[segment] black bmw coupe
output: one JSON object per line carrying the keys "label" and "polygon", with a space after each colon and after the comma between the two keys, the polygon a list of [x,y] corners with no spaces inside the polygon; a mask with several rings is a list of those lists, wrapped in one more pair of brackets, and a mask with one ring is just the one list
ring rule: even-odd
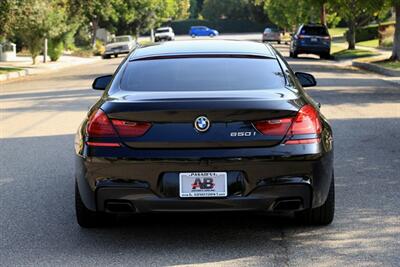
{"label": "black bmw coupe", "polygon": [[93,84],[93,89],[106,91],[90,110],[78,130],[75,141],[76,161],[76,212],[78,224],[84,227],[95,227],[108,218],[119,214],[161,212],[193,212],[260,211],[292,215],[307,224],[324,225],[331,223],[334,216],[334,193],[333,140],[331,127],[319,110],[319,105],[306,94],[302,87],[316,86],[315,78],[308,73],[293,72],[283,57],[271,45],[253,42],[204,40],[161,43],[137,48],[127,56],[113,75],[98,77]]}

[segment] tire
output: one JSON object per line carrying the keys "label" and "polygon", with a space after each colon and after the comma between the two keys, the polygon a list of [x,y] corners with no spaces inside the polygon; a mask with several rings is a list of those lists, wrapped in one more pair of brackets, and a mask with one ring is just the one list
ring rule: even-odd
{"label": "tire", "polygon": [[105,59],[110,59],[111,58],[110,55],[103,55],[102,58]]}
{"label": "tire", "polygon": [[215,34],[211,33],[210,32],[209,37],[213,38],[214,36],[215,38]]}
{"label": "tire", "polygon": [[76,182],[75,183],[75,202],[76,218],[79,225],[84,228],[93,228],[101,226],[112,222],[115,218],[116,217],[109,214],[107,214],[89,210],[84,204],[81,198],[78,186]]}
{"label": "tire", "polygon": [[281,44],[281,41],[277,41],[278,44]]}
{"label": "tire", "polygon": [[330,53],[324,53],[320,55],[320,59],[330,59]]}
{"label": "tire", "polygon": [[297,52],[293,51],[294,52],[290,52],[290,57],[293,58],[297,58],[298,56]]}
{"label": "tire", "polygon": [[118,54],[113,55],[116,57],[114,58],[118,58]]}
{"label": "tire", "polygon": [[322,206],[303,211],[296,214],[297,219],[302,223],[308,225],[330,225],[334,218],[335,204],[335,200],[334,177],[332,174],[332,178],[330,186],[328,195],[326,200]]}
{"label": "tire", "polygon": [[191,37],[194,38],[197,36],[194,34],[192,34]]}

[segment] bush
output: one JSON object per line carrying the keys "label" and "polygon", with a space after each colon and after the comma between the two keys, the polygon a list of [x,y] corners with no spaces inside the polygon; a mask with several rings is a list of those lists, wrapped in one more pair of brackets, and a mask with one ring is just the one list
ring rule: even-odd
{"label": "bush", "polygon": [[[385,26],[393,24],[393,22],[389,22],[385,23],[380,24],[382,25],[374,24],[370,25],[357,29],[356,30],[356,42],[368,41],[369,40],[378,39],[379,37],[379,26]],[[345,37],[347,37],[348,31],[345,33]]]}
{"label": "bush", "polygon": [[98,55],[103,55],[105,51],[105,47],[103,42],[97,39],[95,45],[94,51],[94,55],[100,56]]}
{"label": "bush", "polygon": [[48,45],[48,53],[51,60],[52,61],[57,61],[60,57],[64,51],[64,46],[63,41],[59,40],[49,40]]}

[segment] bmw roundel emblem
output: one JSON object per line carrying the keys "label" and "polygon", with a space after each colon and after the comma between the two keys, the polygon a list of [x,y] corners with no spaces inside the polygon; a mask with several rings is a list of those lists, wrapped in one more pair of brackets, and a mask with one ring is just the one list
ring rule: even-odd
{"label": "bmw roundel emblem", "polygon": [[207,117],[203,116],[200,116],[195,119],[194,124],[195,129],[200,132],[205,132],[209,129],[210,125],[210,122]]}

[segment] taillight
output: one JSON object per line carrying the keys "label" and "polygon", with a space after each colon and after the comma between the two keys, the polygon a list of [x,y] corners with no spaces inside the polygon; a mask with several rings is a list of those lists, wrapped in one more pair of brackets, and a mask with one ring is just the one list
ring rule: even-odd
{"label": "taillight", "polygon": [[253,123],[254,127],[260,132],[265,135],[280,136],[282,136],[286,134],[292,122],[292,118],[284,118],[282,119],[268,120],[262,121],[258,121]]}
{"label": "taillight", "polygon": [[143,135],[150,129],[151,125],[151,123],[145,122],[135,122],[119,120],[114,120],[113,118],[112,123],[120,136],[123,137],[138,137]]}
{"label": "taillight", "polygon": [[87,127],[87,131],[88,137],[118,137],[118,136],[109,119],[105,113],[101,110],[100,109],[89,118],[89,121]]}
{"label": "taillight", "polygon": [[[120,120],[110,120],[106,114],[100,109],[90,117],[87,126],[87,136],[90,138],[103,138],[134,137],[138,137],[144,135],[148,131],[151,126],[151,124],[147,122],[136,122]],[[117,147],[121,146],[121,143],[99,142],[86,142],[90,146]]]}
{"label": "taillight", "polygon": [[[322,130],[321,123],[319,119],[318,113],[313,106],[309,105],[304,105],[298,112],[297,116],[293,118],[284,118],[272,120],[258,121],[253,123],[254,127],[261,133],[265,135],[276,136],[288,136],[285,144],[289,145],[294,144],[305,144],[320,143],[320,136],[315,136],[321,134]],[[314,135],[309,137],[311,138],[303,139],[304,135]]]}
{"label": "taillight", "polygon": [[297,135],[314,134],[320,134],[322,130],[321,125],[321,123],[319,119],[318,114],[314,107],[310,105],[304,105],[299,111],[295,119],[294,120],[292,125],[288,133],[289,136]]}

